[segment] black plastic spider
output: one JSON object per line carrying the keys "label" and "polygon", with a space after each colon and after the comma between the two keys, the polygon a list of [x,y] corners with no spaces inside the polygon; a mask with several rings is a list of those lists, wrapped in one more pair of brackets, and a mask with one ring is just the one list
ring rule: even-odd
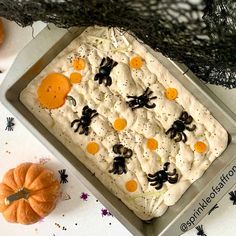
{"label": "black plastic spider", "polygon": [[[193,119],[191,115],[188,115],[188,113],[184,111],[185,112],[182,112],[178,120],[174,121],[174,122],[171,127],[171,128],[166,131],[167,136],[170,132],[170,137],[171,139],[175,138],[174,140],[177,142],[180,142],[181,140],[185,143],[187,141],[187,137],[185,133],[183,132],[185,129],[189,131],[193,131],[196,129],[196,125],[191,126],[193,127],[186,126],[192,123]],[[177,138],[174,137],[176,137],[177,134]]]}
{"label": "black plastic spider", "polygon": [[96,74],[94,78],[95,81],[99,80],[99,84],[102,84],[105,79],[105,86],[110,86],[112,84],[112,80],[110,76],[111,71],[118,63],[112,60],[111,58],[107,57],[105,58],[103,58],[100,64],[99,73]]}
{"label": "black plastic spider", "polygon": [[157,186],[154,188],[158,190],[162,188],[164,182],[168,181],[169,183],[173,184],[177,183],[178,179],[178,174],[175,168],[174,167],[173,172],[168,172],[168,168],[170,164],[169,162],[166,162],[163,167],[163,170],[158,171],[154,174],[148,174],[148,181],[151,182],[150,186]]}
{"label": "black plastic spider", "polygon": [[230,199],[232,202],[233,200],[233,205],[236,205],[236,191],[231,191],[230,193],[229,191]]}
{"label": "black plastic spider", "polygon": [[5,130],[9,131],[13,131],[13,127],[15,124],[13,122],[14,118],[12,117],[7,117],[7,124]]}
{"label": "black plastic spider", "polygon": [[74,119],[76,120],[72,121],[71,126],[72,127],[76,124],[74,123],[78,123],[78,127],[73,131],[76,132],[78,131],[80,127],[82,128],[79,134],[83,134],[88,135],[89,131],[89,127],[91,123],[92,119],[93,118],[98,115],[97,111],[92,109],[87,106],[85,106],[82,111],[82,115],[80,119]]}
{"label": "black plastic spider", "polygon": [[125,147],[121,144],[117,144],[113,146],[113,151],[114,153],[120,155],[114,158],[113,167],[110,171],[109,169],[109,173],[117,174],[120,175],[124,173],[127,173],[125,163],[125,159],[127,159],[131,157],[133,153],[132,150]]}
{"label": "black plastic spider", "polygon": [[203,225],[199,225],[194,228],[196,228],[198,232],[197,231],[197,235],[202,236],[207,236],[204,231],[203,229]]}
{"label": "black plastic spider", "polygon": [[134,110],[138,108],[147,107],[145,108],[151,109],[155,107],[157,105],[153,103],[152,104],[148,104],[150,101],[151,100],[158,98],[155,96],[150,98],[150,96],[153,92],[154,91],[149,91],[149,88],[147,88],[143,94],[139,96],[127,96],[127,98],[131,98],[131,100],[127,102],[130,108],[131,106],[133,111]]}
{"label": "black plastic spider", "polygon": [[60,175],[60,183],[67,183],[68,182],[67,177],[68,179],[68,175],[64,172],[66,172],[66,169],[63,169],[58,171]]}

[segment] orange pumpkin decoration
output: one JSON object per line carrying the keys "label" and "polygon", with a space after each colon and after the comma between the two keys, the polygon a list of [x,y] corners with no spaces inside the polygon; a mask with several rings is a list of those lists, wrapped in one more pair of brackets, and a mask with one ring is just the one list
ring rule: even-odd
{"label": "orange pumpkin decoration", "polygon": [[0,44],[2,44],[4,40],[5,36],[4,31],[2,20],[0,18]]}
{"label": "orange pumpkin decoration", "polygon": [[8,171],[3,178],[3,181],[0,185],[0,211],[8,222],[14,223],[27,224],[32,224],[37,222],[41,219],[46,216],[55,208],[60,192],[60,185],[58,181],[55,177],[52,171],[39,164],[29,163],[23,163],[15,168]]}

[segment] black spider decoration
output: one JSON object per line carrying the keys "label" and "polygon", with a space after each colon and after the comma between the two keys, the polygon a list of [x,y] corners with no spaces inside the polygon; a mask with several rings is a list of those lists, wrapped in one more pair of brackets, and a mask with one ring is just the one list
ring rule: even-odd
{"label": "black spider decoration", "polygon": [[77,127],[74,131],[74,132],[78,132],[78,131],[81,126],[81,132],[80,130],[79,134],[83,134],[88,135],[89,131],[89,127],[91,123],[92,119],[93,118],[98,115],[97,111],[92,109],[87,106],[85,106],[82,111],[82,115],[80,119],[75,119],[75,120],[71,122],[71,128],[77,123],[78,123]]}
{"label": "black spider decoration", "polygon": [[220,207],[219,206],[218,204],[217,204],[213,206],[208,213],[209,216],[214,210],[215,210]]}
{"label": "black spider decoration", "polygon": [[176,169],[174,167],[173,172],[169,172],[168,170],[170,163],[168,162],[166,162],[163,167],[163,170],[158,171],[154,174],[148,174],[148,181],[151,182],[150,186],[155,186],[156,191],[157,190],[160,190],[162,187],[164,182],[168,181],[169,183],[173,184],[177,183],[178,179],[178,174]]}
{"label": "black spider decoration", "polygon": [[131,100],[127,102],[130,108],[131,106],[133,111],[134,109],[145,107],[149,109],[155,108],[156,104],[152,103],[153,104],[149,104],[150,100],[156,99],[157,98],[156,96],[152,97],[150,97],[153,92],[154,91],[149,91],[149,88],[147,88],[143,94],[139,96],[127,96],[127,98],[131,98]]}
{"label": "black spider decoration", "polygon": [[13,123],[14,119],[13,117],[7,117],[7,124],[5,130],[9,131],[13,131],[13,126],[16,124]]}
{"label": "black spider decoration", "polygon": [[111,71],[118,63],[112,60],[111,58],[107,57],[105,58],[103,58],[100,64],[99,73],[96,74],[94,78],[95,81],[99,80],[99,84],[102,84],[104,80],[105,82],[105,86],[110,86],[112,83],[112,78],[110,76]]}
{"label": "black spider decoration", "polygon": [[68,182],[67,177],[68,179],[68,175],[64,172],[66,172],[66,169],[63,169],[58,171],[60,175],[60,183],[64,183],[63,184]]}
{"label": "black spider decoration", "polygon": [[233,205],[236,205],[236,191],[231,191],[230,193],[229,191],[230,199],[232,202],[233,200]]}
{"label": "black spider decoration", "polygon": [[109,173],[117,174],[120,175],[124,173],[127,173],[126,169],[125,160],[131,157],[133,153],[132,150],[125,147],[121,144],[117,144],[113,146],[113,152],[118,155],[118,156],[114,158],[113,167],[110,171],[109,169]]}
{"label": "black spider decoration", "polygon": [[196,228],[198,232],[197,231],[197,235],[202,236],[207,236],[204,231],[203,229],[203,225],[199,225],[194,228]]}
{"label": "black spider decoration", "polygon": [[176,142],[180,142],[181,140],[185,143],[187,141],[187,137],[185,133],[184,132],[185,129],[189,131],[193,131],[196,129],[196,125],[194,125],[191,127],[187,126],[192,123],[193,119],[191,115],[188,115],[188,113],[184,111],[183,111],[180,116],[178,120],[174,121],[174,122],[171,127],[171,128],[166,131],[167,136],[170,132],[170,138],[175,140]]}

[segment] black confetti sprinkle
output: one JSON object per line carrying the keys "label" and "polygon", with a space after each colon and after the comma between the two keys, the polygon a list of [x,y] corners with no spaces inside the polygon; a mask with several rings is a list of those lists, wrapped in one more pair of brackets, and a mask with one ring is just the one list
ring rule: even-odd
{"label": "black confetti sprinkle", "polygon": [[73,106],[76,106],[77,103],[75,99],[73,99],[75,98],[71,96],[67,96],[66,100],[67,99]]}
{"label": "black confetti sprinkle", "polygon": [[198,232],[197,231],[197,235],[202,236],[207,236],[204,231],[203,229],[203,225],[199,225],[194,228],[196,228]]}
{"label": "black confetti sprinkle", "polygon": [[232,202],[233,200],[233,205],[236,205],[236,191],[231,191],[230,193],[229,191],[230,198],[229,198]]}
{"label": "black confetti sprinkle", "polygon": [[60,170],[58,171],[60,175],[60,183],[64,183],[63,184],[68,182],[67,177],[68,179],[68,175],[64,172],[66,172],[66,169],[62,169],[64,170]]}
{"label": "black confetti sprinkle", "polygon": [[14,119],[13,117],[7,117],[7,124],[5,130],[9,131],[13,131],[13,126],[16,124],[13,123]]}
{"label": "black confetti sprinkle", "polygon": [[213,206],[213,209],[212,207],[208,213],[209,216],[214,210],[215,210],[220,207],[219,206],[218,204],[217,204]]}

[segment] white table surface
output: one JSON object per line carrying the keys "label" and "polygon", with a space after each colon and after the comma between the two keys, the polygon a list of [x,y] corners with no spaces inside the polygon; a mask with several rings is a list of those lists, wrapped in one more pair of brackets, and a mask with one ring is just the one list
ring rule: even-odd
{"label": "white table surface", "polygon": [[[61,199],[56,208],[51,214],[42,221],[33,225],[25,226],[7,223],[0,214],[0,235],[15,236],[60,236],[64,235],[75,236],[103,235],[110,236],[126,236],[131,235],[121,223],[109,214],[102,217],[101,210],[104,208],[96,199],[80,182],[80,181],[71,175],[69,170],[67,170],[69,183],[62,184],[64,199],[67,193],[71,199],[67,200]],[[58,170],[63,169],[63,165],[27,130],[23,127],[19,121],[15,119],[14,132],[5,131],[6,121],[6,117],[13,116],[0,104],[0,180],[8,169],[15,167],[18,164],[27,161],[37,162],[46,161],[45,165],[53,169],[56,174]],[[235,222],[236,216],[236,207],[229,199],[229,194],[226,194],[224,198],[218,203],[219,208],[208,215],[199,223],[203,225],[206,235],[223,236],[236,235],[236,226]],[[0,68],[3,72],[0,76],[0,85],[14,60],[17,54],[32,38],[32,30],[30,27],[22,28],[12,22],[4,20],[6,31],[6,40],[3,46],[0,47]],[[209,86],[212,91],[236,114],[236,89],[232,90],[227,90],[221,87]],[[33,25],[35,36],[46,24],[39,22]],[[90,194],[86,202],[79,198],[82,192]],[[185,236],[196,235],[197,229],[193,229],[184,234]],[[236,191],[236,185],[232,190]]]}

